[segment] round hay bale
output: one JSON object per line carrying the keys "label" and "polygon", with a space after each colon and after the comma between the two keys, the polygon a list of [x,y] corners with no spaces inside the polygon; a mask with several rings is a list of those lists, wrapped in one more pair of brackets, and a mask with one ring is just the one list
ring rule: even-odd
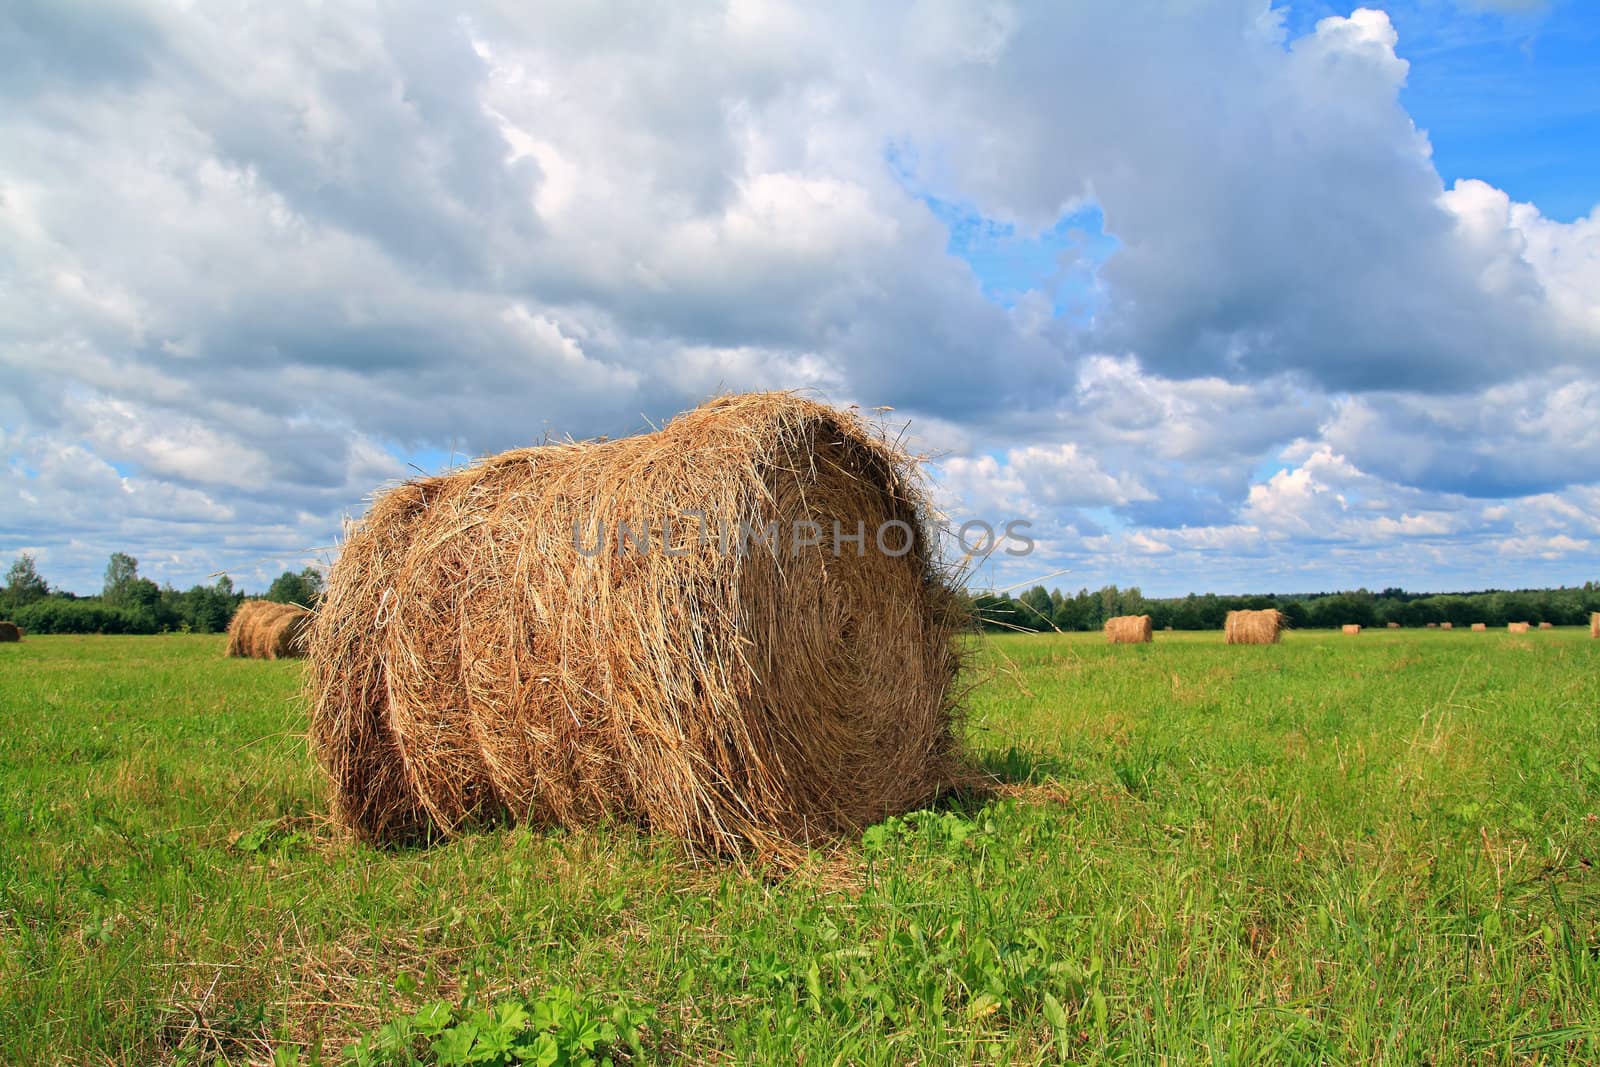
{"label": "round hay bale", "polygon": [[281,610],[270,617],[262,618],[256,631],[256,655],[260,658],[272,659],[301,658],[305,653],[305,642],[308,637],[314,614],[303,606],[291,605],[280,605]]}
{"label": "round hay bale", "polygon": [[1439,628],[1445,630],[1453,630],[1453,622],[1446,621],[1439,624]]}
{"label": "round hay bale", "polygon": [[1529,632],[1531,625],[1527,622],[1512,622],[1507,624],[1507,632],[1520,634]]}
{"label": "round hay bale", "polygon": [[1116,644],[1129,643],[1149,643],[1153,641],[1153,623],[1151,615],[1146,615],[1113,617],[1105,622],[1104,631],[1108,643]]}
{"label": "round hay bale", "polygon": [[1284,613],[1275,609],[1229,611],[1225,618],[1226,644],[1274,644],[1280,641],[1281,631],[1287,627]]}
{"label": "round hay bale", "polygon": [[1357,624],[1344,624],[1341,628],[1342,633],[1346,635],[1357,635],[1361,633],[1362,627]]}
{"label": "round hay bale", "polygon": [[1542,631],[1550,630],[1554,630],[1554,624],[1547,621],[1544,621],[1539,623],[1537,628]]}
{"label": "round hay bale", "polygon": [[241,604],[230,621],[225,656],[268,659],[297,658],[304,654],[304,643],[310,628],[312,613],[302,606],[261,600],[247,600]]}
{"label": "round hay bale", "polygon": [[20,641],[23,635],[22,631],[15,623],[8,621],[0,621],[0,643],[10,643]]}
{"label": "round hay bale", "polygon": [[937,562],[916,464],[854,416],[785,393],[720,397],[651,433],[613,441],[557,444],[508,452],[448,475],[414,480],[382,494],[348,535],[308,640],[312,740],[340,820],[375,843],[423,839],[502,821],[572,826],[620,818],[681,839],[692,852],[793,858],[799,846],[927,804],[960,780],[952,681],[959,665],[953,636],[963,617]]}
{"label": "round hay bale", "polygon": [[1386,629],[1397,629],[1401,628],[1401,624],[1396,621],[1390,621],[1386,623]]}
{"label": "round hay bale", "polygon": [[1485,623],[1472,623],[1471,628],[1472,632],[1487,632],[1487,627]]}
{"label": "round hay bale", "polygon": [[1429,622],[1425,624],[1425,628],[1437,628],[1439,624],[1435,622]]}
{"label": "round hay bale", "polygon": [[1591,638],[1600,638],[1600,612],[1592,612],[1590,618],[1590,630]]}

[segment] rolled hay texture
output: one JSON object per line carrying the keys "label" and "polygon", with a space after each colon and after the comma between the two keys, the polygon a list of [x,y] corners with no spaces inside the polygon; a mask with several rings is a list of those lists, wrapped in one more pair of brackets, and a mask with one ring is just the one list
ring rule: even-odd
{"label": "rolled hay texture", "polygon": [[1362,627],[1357,624],[1344,624],[1341,628],[1343,634],[1350,635],[1357,635],[1361,633]]}
{"label": "rolled hay texture", "polygon": [[1471,628],[1472,632],[1487,632],[1487,627],[1485,623],[1472,623]]}
{"label": "rolled hay texture", "polygon": [[1528,633],[1531,625],[1527,622],[1512,622],[1507,624],[1507,630],[1511,633]]}
{"label": "rolled hay texture", "polygon": [[302,606],[259,600],[250,600],[242,603],[229,624],[225,656],[268,659],[297,658],[304,655],[305,640],[310,628],[312,613]]}
{"label": "rolled hay texture", "polygon": [[1591,613],[1590,620],[1590,628],[1591,638],[1600,638],[1600,612]]}
{"label": "rolled hay texture", "polygon": [[21,630],[15,623],[7,621],[0,621],[0,643],[8,643],[20,641],[23,635]]}
{"label": "rolled hay texture", "polygon": [[1149,643],[1153,641],[1153,625],[1152,616],[1147,615],[1113,617],[1107,620],[1104,626],[1104,632],[1108,643],[1117,644]]}
{"label": "rolled hay texture", "polygon": [[284,605],[287,610],[264,622],[257,632],[257,657],[270,659],[303,658],[306,652],[306,644],[315,613],[299,605]]}
{"label": "rolled hay texture", "polygon": [[1540,630],[1554,630],[1554,624],[1547,622],[1540,622],[1537,628]]}
{"label": "rolled hay texture", "polygon": [[1449,630],[1453,629],[1453,623],[1447,621],[1439,624],[1439,628],[1445,630]]}
{"label": "rolled hay texture", "polygon": [[1225,619],[1226,644],[1269,644],[1278,643],[1285,625],[1285,618],[1282,612],[1275,609],[1229,611]]}
{"label": "rolled hay texture", "polygon": [[622,819],[680,839],[690,852],[778,859],[797,856],[801,846],[921,806],[965,779],[956,742],[957,600],[938,564],[918,467],[857,417],[785,393],[725,396],[677,417],[657,432],[613,441],[557,444],[508,452],[451,474],[408,482],[381,495],[346,537],[309,640],[312,746],[331,780],[334,814],[362,837],[379,843],[431,838],[502,821],[570,827]]}
{"label": "rolled hay texture", "polygon": [[1395,621],[1391,621],[1386,624],[1386,628],[1391,629],[1397,629],[1401,628],[1401,624]]}

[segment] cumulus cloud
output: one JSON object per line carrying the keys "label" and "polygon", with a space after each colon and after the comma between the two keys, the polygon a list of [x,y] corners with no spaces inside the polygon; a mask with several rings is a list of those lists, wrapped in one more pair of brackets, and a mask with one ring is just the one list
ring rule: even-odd
{"label": "cumulus cloud", "polygon": [[[1090,541],[1175,576],[1196,558],[1257,559],[1286,543],[1434,545],[1508,524],[1558,551],[1592,515],[1600,322],[1600,213],[1564,224],[1480,181],[1444,186],[1399,95],[1410,68],[1386,14],[1359,8],[1293,38],[1263,0],[1163,4],[1160,18],[1119,5],[918,4],[823,10],[771,0],[732,0],[685,9],[584,4],[350,7],[120,3],[89,18],[52,4],[13,5],[0,14],[0,411],[8,465],[0,489],[0,553],[41,546],[69,581],[88,587],[106,553],[138,543],[173,580],[304,555],[334,539],[338,518],[416,455],[483,453],[559,434],[629,433],[722,388],[804,388],[833,401],[893,405],[936,452],[944,500],[1036,517],[1048,552],[1073,559]],[[991,227],[1038,246],[1088,209],[1104,222],[1104,242],[1065,246],[1049,280],[1002,300],[951,226]],[[1082,314],[1061,314],[1049,286],[1071,277]]]}

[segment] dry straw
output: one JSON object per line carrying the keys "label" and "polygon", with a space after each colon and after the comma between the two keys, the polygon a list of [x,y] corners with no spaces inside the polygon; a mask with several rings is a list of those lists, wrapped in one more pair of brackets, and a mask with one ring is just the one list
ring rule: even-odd
{"label": "dry straw", "polygon": [[1109,644],[1126,644],[1149,643],[1153,641],[1153,623],[1151,615],[1146,615],[1113,617],[1107,620],[1104,626],[1104,633]]}
{"label": "dry straw", "polygon": [[1447,621],[1439,624],[1439,628],[1445,630],[1449,630],[1453,629],[1453,623]]}
{"label": "dry straw", "polygon": [[1554,630],[1554,624],[1545,621],[1538,624],[1538,630]]}
{"label": "dry straw", "polygon": [[247,600],[240,605],[229,625],[225,654],[229,656],[267,659],[298,658],[304,654],[304,646],[312,621],[312,613],[301,606],[260,600]]}
{"label": "dry straw", "polygon": [[1391,621],[1386,624],[1386,628],[1391,629],[1397,629],[1401,628],[1401,624],[1395,621]]}
{"label": "dry straw", "polygon": [[[350,534],[329,579],[310,642],[311,735],[341,821],[372,842],[423,839],[502,821],[569,827],[620,818],[681,839],[694,852],[791,860],[803,845],[924,805],[964,778],[957,752],[954,633],[964,620],[929,539],[930,517],[916,463],[858,418],[791,394],[726,396],[679,416],[658,432],[613,441],[555,444],[504,453],[456,473],[409,482],[380,495]],[[799,547],[790,532],[811,521],[831,533],[837,520],[846,536],[867,530],[863,552],[850,543]],[[715,529],[779,527],[777,540],[703,538],[690,510],[703,512]],[[663,516],[673,521],[673,553],[617,537],[622,525],[660,532]],[[909,553],[879,551],[872,533],[893,521],[914,531]],[[889,526],[888,549],[904,544]]]}
{"label": "dry straw", "polygon": [[1507,624],[1507,632],[1520,634],[1529,632],[1531,625],[1527,622],[1512,622]]}
{"label": "dry straw", "polygon": [[1470,625],[1473,632],[1487,632],[1487,627],[1485,623],[1474,623]]}
{"label": "dry straw", "polygon": [[1282,630],[1287,626],[1282,612],[1275,609],[1229,611],[1225,619],[1226,644],[1273,644],[1279,642]]}
{"label": "dry straw", "polygon": [[0,621],[0,643],[9,643],[21,641],[22,631],[15,623],[7,621]]}
{"label": "dry straw", "polygon": [[1438,628],[1438,623],[1434,622],[1429,622],[1425,624],[1425,628]]}
{"label": "dry straw", "polygon": [[1350,635],[1356,635],[1361,633],[1362,627],[1357,624],[1344,624],[1341,628],[1343,634]]}
{"label": "dry straw", "polygon": [[1600,612],[1593,612],[1590,617],[1590,630],[1591,638],[1600,638]]}

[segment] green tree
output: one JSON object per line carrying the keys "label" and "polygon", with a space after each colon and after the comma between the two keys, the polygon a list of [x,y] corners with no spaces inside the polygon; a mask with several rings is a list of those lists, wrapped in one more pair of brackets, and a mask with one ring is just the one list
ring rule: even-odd
{"label": "green tree", "polygon": [[1037,630],[1050,630],[1053,625],[1052,621],[1054,609],[1049,592],[1042,585],[1036,585],[1020,598],[1022,621],[1027,627]]}
{"label": "green tree", "polygon": [[322,575],[312,567],[307,567],[297,573],[287,571],[274,580],[264,598],[277,603],[296,604],[309,607],[320,597],[323,585]]}
{"label": "green tree", "polygon": [[7,598],[13,606],[20,606],[43,598],[49,594],[49,586],[37,571],[35,562],[30,554],[22,553],[8,570],[5,591]]}
{"label": "green tree", "polygon": [[119,605],[127,601],[134,583],[139,579],[138,570],[138,560],[124,553],[116,552],[110,556],[104,577],[103,598],[108,604]]}

